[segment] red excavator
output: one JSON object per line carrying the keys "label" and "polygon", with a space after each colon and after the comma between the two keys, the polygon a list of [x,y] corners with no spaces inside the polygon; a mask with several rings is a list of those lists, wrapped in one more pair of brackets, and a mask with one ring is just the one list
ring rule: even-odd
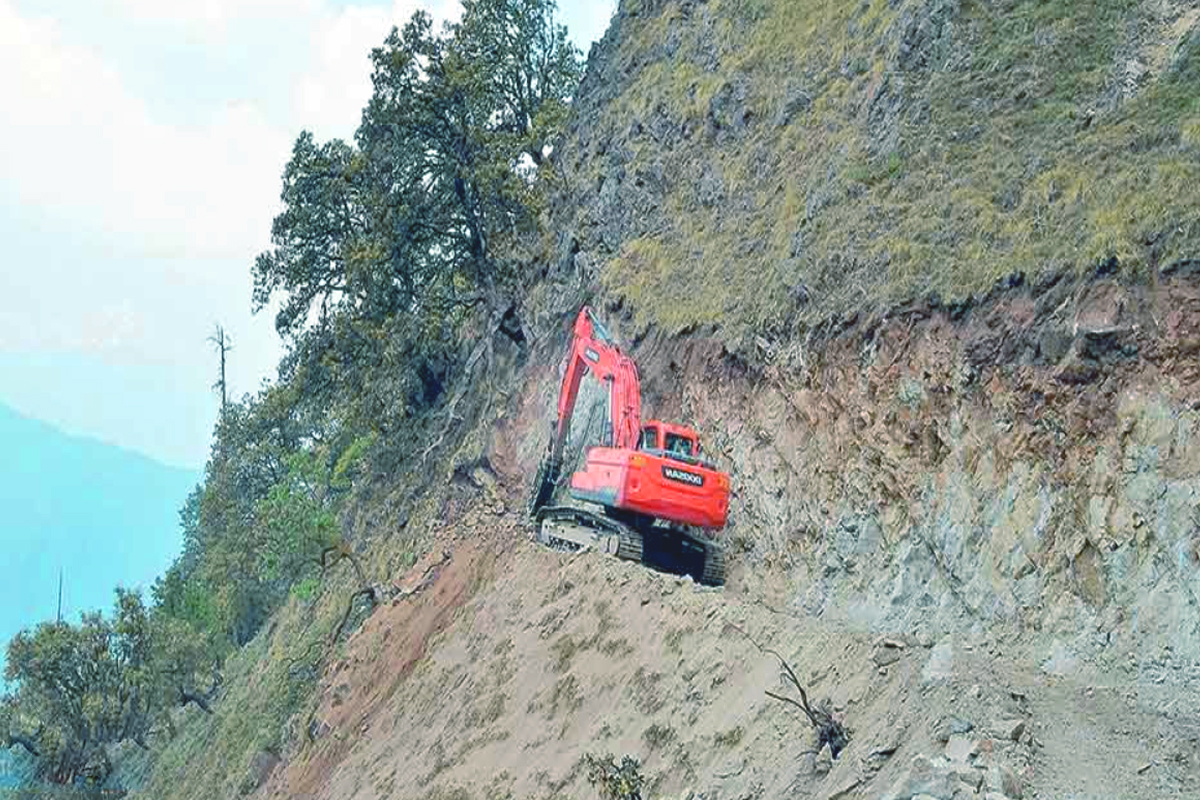
{"label": "red excavator", "polygon": [[[708,536],[724,527],[727,518],[730,484],[728,476],[702,455],[698,433],[686,426],[641,419],[640,381],[635,363],[623,353],[590,308],[584,306],[576,319],[558,402],[558,414],[548,448],[535,479],[529,511],[538,523],[538,540],[552,547],[569,550],[592,547],[628,560],[638,561],[660,570],[689,575],[705,584],[718,585],[724,582],[724,552]],[[583,469],[570,476],[570,494],[577,504],[553,505],[563,465],[564,451],[584,376],[590,371],[608,393],[600,445],[588,448]]]}

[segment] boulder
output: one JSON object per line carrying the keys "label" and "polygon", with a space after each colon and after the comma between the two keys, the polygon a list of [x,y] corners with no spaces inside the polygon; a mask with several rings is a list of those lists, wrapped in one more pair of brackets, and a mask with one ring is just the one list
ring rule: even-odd
{"label": "boulder", "polygon": [[914,757],[908,769],[894,784],[881,800],[913,800],[924,795],[940,800],[954,800],[956,794],[969,796],[973,788],[960,778],[963,771],[980,772],[964,765],[954,764],[943,757],[931,758],[925,754]]}
{"label": "boulder", "polygon": [[947,742],[944,754],[950,761],[961,763],[967,763],[980,752],[978,741],[970,737],[962,735],[952,735]]}
{"label": "boulder", "polygon": [[994,764],[988,768],[984,777],[983,787],[986,792],[998,793],[1015,800],[1021,800],[1023,792],[1023,786],[1021,780],[1009,767],[999,764]]}
{"label": "boulder", "polygon": [[903,654],[905,647],[904,643],[894,639],[888,639],[884,638],[876,642],[872,655],[872,660],[878,667],[883,667],[899,661]]}
{"label": "boulder", "polygon": [[974,730],[974,726],[972,722],[958,717],[951,716],[939,720],[934,729],[934,734],[938,741],[945,743],[954,735],[961,735],[969,733]]}
{"label": "boulder", "polygon": [[926,685],[938,684],[948,682],[953,674],[953,643],[951,637],[947,637],[933,647],[928,661],[922,671],[922,682]]}
{"label": "boulder", "polygon": [[997,738],[1005,740],[1020,741],[1027,728],[1027,722],[1023,719],[1004,719],[995,723],[992,728]]}

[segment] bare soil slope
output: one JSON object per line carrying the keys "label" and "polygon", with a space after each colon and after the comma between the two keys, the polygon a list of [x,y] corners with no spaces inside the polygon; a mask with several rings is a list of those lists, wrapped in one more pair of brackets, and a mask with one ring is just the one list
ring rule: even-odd
{"label": "bare soil slope", "polygon": [[[559,555],[516,540],[493,560],[476,541],[459,542],[432,587],[377,614],[350,642],[349,655],[324,679],[325,697],[314,724],[316,737],[277,772],[259,796],[280,798],[593,797],[579,762],[585,753],[635,754],[642,760],[654,797],[698,793],[709,798],[806,797],[880,797],[907,782],[943,753],[977,753],[960,758],[963,777],[1028,798],[1188,797],[1200,783],[1193,754],[1200,726],[1191,714],[1200,696],[1131,691],[1130,674],[1089,668],[1061,678],[1039,668],[1039,635],[1000,630],[955,636],[936,643],[906,636],[882,640],[774,609],[731,591],[709,589],[595,554]],[[850,745],[827,772],[814,751],[811,729],[794,710],[765,696],[763,689],[782,691],[777,662],[749,641],[747,635],[783,653],[816,697],[828,697],[854,734]],[[498,518],[492,541],[515,534],[516,526]],[[489,577],[472,596],[468,587],[482,573]]]}

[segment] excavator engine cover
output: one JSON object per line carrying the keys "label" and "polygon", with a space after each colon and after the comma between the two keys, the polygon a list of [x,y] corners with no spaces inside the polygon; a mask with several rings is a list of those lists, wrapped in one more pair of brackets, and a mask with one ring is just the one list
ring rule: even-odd
{"label": "excavator engine cover", "polygon": [[729,491],[728,477],[700,461],[684,461],[669,455],[615,448],[593,447],[588,452],[584,469],[571,476],[571,495],[577,499],[616,509],[705,529],[722,529],[727,519]]}

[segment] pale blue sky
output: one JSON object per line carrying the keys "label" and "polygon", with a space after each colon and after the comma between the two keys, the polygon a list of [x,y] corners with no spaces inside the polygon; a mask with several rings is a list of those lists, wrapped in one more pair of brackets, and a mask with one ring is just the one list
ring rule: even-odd
{"label": "pale blue sky", "polygon": [[[268,313],[251,317],[249,265],[268,242],[270,221],[277,209],[279,176],[296,134],[307,127],[320,138],[351,136],[369,91],[367,52],[420,5],[442,20],[457,13],[452,0],[0,0],[0,184],[0,402],[74,432],[112,442],[173,464],[197,468],[205,460],[217,401],[210,391],[216,363],[204,341],[217,321],[234,337],[230,382],[235,394],[252,391],[272,372],[280,352]],[[614,0],[560,2],[563,17],[583,51],[603,33],[615,7]]]}

